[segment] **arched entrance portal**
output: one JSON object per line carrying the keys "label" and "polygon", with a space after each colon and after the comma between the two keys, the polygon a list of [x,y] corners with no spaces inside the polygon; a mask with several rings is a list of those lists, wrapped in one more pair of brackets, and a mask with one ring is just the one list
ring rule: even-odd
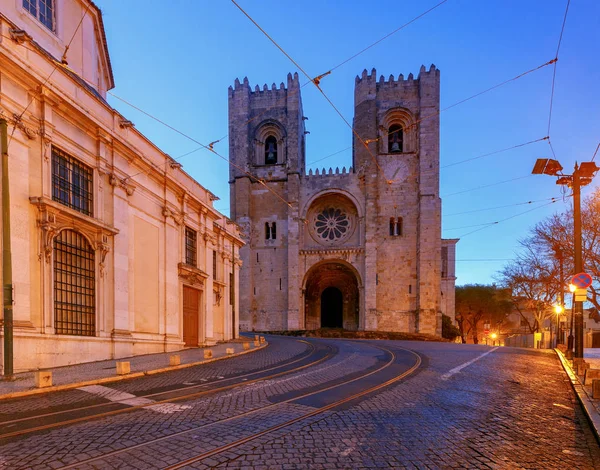
{"label": "arched entrance portal", "polygon": [[343,294],[337,287],[327,287],[321,295],[321,328],[343,328]]}
{"label": "arched entrance portal", "polygon": [[356,273],[353,267],[344,261],[327,261],[313,266],[305,277],[304,303],[305,313],[305,329],[310,330],[322,328],[342,328],[350,330],[357,330],[359,326],[359,285]]}

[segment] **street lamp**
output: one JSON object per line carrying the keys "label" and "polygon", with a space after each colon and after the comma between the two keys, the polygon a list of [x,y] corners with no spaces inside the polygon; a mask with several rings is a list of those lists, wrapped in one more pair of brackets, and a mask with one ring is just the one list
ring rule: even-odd
{"label": "street lamp", "polygon": [[[555,314],[556,312],[556,341],[555,343],[557,348],[559,337],[558,339],[559,331],[559,319],[560,315],[564,312],[564,309],[562,305],[555,304],[554,309]],[[550,327],[551,329],[551,324]]]}
{"label": "street lamp", "polygon": [[[581,212],[581,187],[590,183],[598,170],[600,169],[594,162],[582,162],[580,166],[575,162],[574,171],[572,175],[565,175],[561,172],[563,168],[557,160],[549,159],[537,159],[532,172],[534,174],[545,174],[557,177],[557,184],[569,186],[573,192],[574,230],[574,266],[575,274],[583,272],[582,253]],[[575,332],[576,337],[574,357],[579,358],[583,358],[583,302],[574,300]]]}

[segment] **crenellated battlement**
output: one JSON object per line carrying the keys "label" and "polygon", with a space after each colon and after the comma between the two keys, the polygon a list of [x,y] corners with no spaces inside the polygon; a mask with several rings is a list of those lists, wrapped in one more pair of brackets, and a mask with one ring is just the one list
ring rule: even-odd
{"label": "crenellated battlement", "polygon": [[399,75],[396,80],[393,74],[386,80],[382,74],[378,81],[375,67],[372,69],[370,74],[365,68],[360,76],[357,75],[355,79],[355,83],[358,87],[360,85],[358,84],[369,85],[376,83],[380,86],[399,84],[412,84],[417,80],[421,80],[422,78],[435,77],[439,77],[440,72],[433,63],[431,65],[428,71],[424,65],[422,65],[419,72],[419,76],[415,79],[413,73],[410,73],[405,80],[403,73]]}
{"label": "crenellated battlement", "polygon": [[230,94],[243,90],[252,94],[259,94],[259,95],[267,93],[272,94],[273,92],[277,94],[280,93],[284,93],[288,90],[296,89],[300,88],[298,72],[294,73],[295,74],[288,73],[287,78],[287,85],[281,82],[278,88],[274,82],[270,87],[265,83],[262,88],[258,85],[255,85],[253,92],[246,76],[242,82],[237,77],[234,82],[234,87],[230,86],[229,89]]}
{"label": "crenellated battlement", "polygon": [[354,174],[353,166],[348,168],[347,170],[345,166],[341,169],[337,166],[334,171],[331,166],[328,171],[325,167],[321,170],[317,169],[313,172],[313,170],[309,168],[309,172],[305,176],[311,177],[312,176],[330,176],[349,175]]}

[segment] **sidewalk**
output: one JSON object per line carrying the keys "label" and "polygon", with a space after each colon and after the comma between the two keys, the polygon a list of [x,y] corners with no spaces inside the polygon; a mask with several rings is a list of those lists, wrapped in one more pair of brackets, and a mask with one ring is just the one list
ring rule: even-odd
{"label": "sidewalk", "polygon": [[[591,385],[584,385],[584,376],[577,376],[577,372],[573,365],[571,360],[566,359],[565,355],[558,349],[555,350],[570,380],[574,390],[586,414],[597,439],[600,444],[600,400],[594,400],[592,397],[592,389]],[[584,361],[589,364],[591,369],[600,369],[600,349],[596,348],[584,348]]]}
{"label": "sidewalk", "polygon": [[[265,342],[258,346],[254,345],[253,338],[242,338],[234,341],[203,348],[191,348],[173,352],[152,354],[114,360],[107,360],[60,367],[53,369],[44,369],[52,372],[52,386],[43,388],[36,388],[34,371],[15,374],[15,381],[0,381],[0,400],[75,388],[88,385],[113,382],[195,366],[212,362],[253,352],[265,347],[269,344]],[[116,375],[116,361],[129,361],[131,373],[124,375]],[[169,356],[179,355],[181,361],[179,366],[169,366]],[[212,358],[204,359],[204,351],[208,349],[212,350]],[[233,348],[234,354],[227,354],[227,348]],[[249,343],[250,349],[244,349],[244,343]]]}

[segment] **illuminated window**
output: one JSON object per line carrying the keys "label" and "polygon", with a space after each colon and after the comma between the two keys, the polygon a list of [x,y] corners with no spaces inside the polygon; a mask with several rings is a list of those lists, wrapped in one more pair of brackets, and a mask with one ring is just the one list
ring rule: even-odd
{"label": "illuminated window", "polygon": [[265,165],[273,164],[277,164],[277,141],[275,136],[269,136],[265,141]]}
{"label": "illuminated window", "polygon": [[93,198],[92,197],[92,170],[88,167],[53,146],[52,151],[52,199],[66,206],[76,210],[86,215],[92,215]]}
{"label": "illuminated window", "polygon": [[189,227],[185,227],[185,261],[188,265],[196,267],[197,265],[197,232]]}
{"label": "illuminated window", "polygon": [[54,17],[55,13],[54,4],[54,0],[23,0],[23,8],[27,11],[51,31],[55,31],[55,24]]}
{"label": "illuminated window", "polygon": [[54,240],[54,300],[55,332],[59,334],[88,336],[95,336],[95,254],[90,244],[84,236],[72,230],[62,230]]}

